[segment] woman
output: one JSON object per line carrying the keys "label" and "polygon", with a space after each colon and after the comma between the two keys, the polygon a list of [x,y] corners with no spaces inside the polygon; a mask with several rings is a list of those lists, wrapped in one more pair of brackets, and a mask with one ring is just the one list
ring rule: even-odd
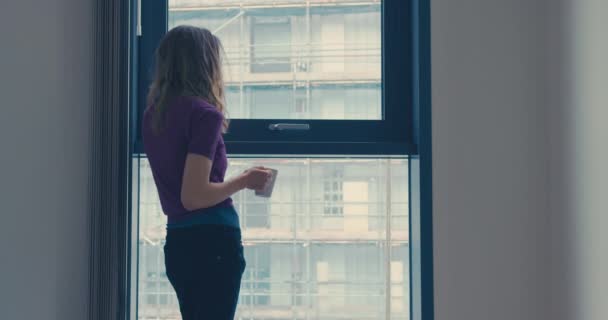
{"label": "woman", "polygon": [[156,53],[156,74],[149,92],[147,109],[143,118],[143,133],[144,145],[149,161],[163,210],[168,218],[166,243],[164,248],[166,273],[177,294],[183,320],[207,319],[216,320],[233,319],[238,299],[241,277],[245,267],[238,216],[232,204],[231,195],[243,189],[262,190],[270,176],[269,171],[261,167],[251,168],[235,178],[223,181],[227,166],[226,150],[222,135],[229,125],[225,117],[224,89],[221,68],[221,42],[206,29],[186,26],[180,26],[169,31],[160,43]]}

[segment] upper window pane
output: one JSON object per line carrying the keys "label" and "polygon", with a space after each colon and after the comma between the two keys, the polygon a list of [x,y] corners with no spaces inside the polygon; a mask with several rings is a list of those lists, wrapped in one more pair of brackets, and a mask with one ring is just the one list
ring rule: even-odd
{"label": "upper window pane", "polygon": [[381,0],[169,0],[169,28],[184,24],[204,27],[215,33],[222,41],[225,51],[224,68],[229,116],[233,119],[300,119],[323,120],[382,120],[381,23]]}

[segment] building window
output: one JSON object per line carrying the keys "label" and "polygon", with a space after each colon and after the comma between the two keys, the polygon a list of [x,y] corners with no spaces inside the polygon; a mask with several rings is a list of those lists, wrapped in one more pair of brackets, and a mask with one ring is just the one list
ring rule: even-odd
{"label": "building window", "polygon": [[343,173],[341,169],[336,168],[327,173],[324,177],[324,182],[323,186],[324,194],[323,198],[324,202],[324,208],[323,212],[326,217],[339,217],[343,216],[344,212],[343,193]]}
{"label": "building window", "polygon": [[256,73],[291,72],[291,25],[289,17],[283,16],[275,16],[273,17],[251,17],[251,72]]}
{"label": "building window", "polygon": [[154,294],[147,294],[146,297],[146,304],[151,306],[155,306],[157,303],[157,296]]}
{"label": "building window", "polygon": [[309,89],[305,87],[299,87],[295,90],[294,113],[295,113],[294,118],[303,119],[310,117],[309,108],[309,100],[308,95]]}
{"label": "building window", "polygon": [[168,305],[168,300],[169,302],[168,295],[166,294],[160,294],[159,297],[159,304],[165,306],[163,305]]}
{"label": "building window", "polygon": [[267,200],[263,198],[258,197],[254,194],[250,192],[247,192],[241,195],[240,195],[242,200],[241,209],[241,215],[244,222],[245,227],[250,228],[269,228],[269,204]]}
{"label": "building window", "polygon": [[270,304],[271,290],[271,283],[273,279],[271,276],[271,247],[266,245],[261,244],[246,247],[245,254],[248,266],[243,276],[241,294],[241,305],[246,306],[266,306]]}

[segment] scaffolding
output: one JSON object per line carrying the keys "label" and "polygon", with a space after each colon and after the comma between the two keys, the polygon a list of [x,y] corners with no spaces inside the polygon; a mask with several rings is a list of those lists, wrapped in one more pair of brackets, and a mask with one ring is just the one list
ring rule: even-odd
{"label": "scaffolding", "polygon": [[[390,312],[394,296],[391,292],[394,287],[404,288],[404,280],[394,281],[391,268],[393,249],[407,247],[409,236],[407,232],[407,197],[393,198],[391,190],[397,181],[406,181],[404,176],[395,177],[406,172],[406,160],[359,160],[359,168],[369,168],[366,173],[354,169],[355,174],[344,174],[345,179],[373,179],[378,186],[385,186],[378,193],[385,198],[378,199],[373,197],[364,202],[340,201],[340,205],[364,205],[372,210],[357,215],[329,217],[317,209],[325,204],[325,199],[289,200],[281,197],[272,199],[272,204],[277,210],[268,210],[266,225],[254,228],[248,227],[247,220],[261,213],[250,211],[250,206],[266,200],[250,199],[241,194],[235,198],[243,229],[243,241],[246,253],[258,246],[281,247],[285,254],[291,254],[288,264],[300,265],[299,270],[293,271],[289,279],[276,279],[272,273],[262,278],[256,277],[256,258],[248,263],[247,272],[254,272],[248,277],[243,278],[242,299],[236,319],[369,319],[371,313],[386,315],[387,320],[392,314],[404,318],[406,313]],[[145,274],[140,274],[140,319],[154,319],[165,320],[179,318],[176,302],[170,287],[160,271],[164,269],[164,262],[160,253],[164,244],[164,223],[157,216],[162,215],[154,197],[143,197],[153,204],[141,203],[146,209],[141,211],[140,246],[146,246],[149,250],[140,250],[140,261],[151,261],[152,265],[142,268],[141,273],[150,272],[153,276],[147,279]],[[319,283],[311,269],[317,261],[313,259],[313,248],[327,245],[344,245],[352,248],[375,247],[372,251],[380,256],[371,258],[382,262],[377,266],[383,276],[359,274],[360,279],[324,280]],[[326,162],[336,166],[352,165],[352,160],[337,159],[333,160],[291,159],[287,160],[273,159],[274,164],[264,163],[269,166],[298,166],[298,176],[282,177],[291,181],[302,181],[302,185],[289,192],[300,192],[301,187],[309,196],[314,193],[319,176],[313,168]],[[326,229],[318,227],[321,220],[341,220],[343,226],[349,223],[348,219],[379,219],[379,223],[374,228],[350,230],[342,228]],[[347,303],[343,307],[323,305],[323,301],[332,301],[337,298],[346,300],[365,298],[369,301],[383,301],[388,305],[378,308],[368,304],[354,306]],[[238,169],[256,162],[251,160],[237,159],[233,163]],[[262,297],[270,301],[284,301],[278,304],[257,305],[255,300]],[[141,167],[144,173],[149,171],[144,158]],[[146,290],[148,283],[153,283],[153,290]],[[398,227],[394,226],[399,220],[404,223]],[[373,281],[361,281],[365,277]],[[160,304],[161,298],[168,304]],[[337,292],[335,288],[344,288]]]}
{"label": "scaffolding", "polygon": [[[181,23],[180,16],[186,14],[189,18],[193,13],[200,19],[186,22],[212,29],[221,38],[226,38],[228,30],[239,38],[224,42],[224,66],[225,82],[230,92],[237,92],[238,98],[232,100],[229,109],[238,110],[237,117],[250,118],[257,118],[248,103],[246,95],[249,90],[258,87],[278,87],[291,88],[292,106],[285,106],[298,113],[297,118],[319,119],[324,117],[312,112],[311,99],[314,88],[346,88],[356,86],[380,90],[382,75],[380,32],[380,20],[381,2],[365,0],[341,1],[302,0],[296,1],[283,0],[279,1],[254,0],[256,1],[171,1],[169,6],[172,27]],[[375,15],[373,28],[378,34],[377,39],[335,40],[330,42],[315,40],[313,34],[315,26],[314,18],[321,15],[343,11],[345,16],[355,10]],[[253,18],[261,14],[265,17],[286,17],[285,9],[290,9],[287,15],[291,32],[297,29],[298,38],[291,37],[287,42],[257,43],[252,38]],[[381,118],[381,100],[378,95],[374,113],[355,115],[353,119],[366,120],[377,120]],[[219,14],[223,18],[211,25],[203,17],[211,17]],[[273,65],[284,70],[279,71],[273,70],[259,71],[255,69],[272,69]]]}

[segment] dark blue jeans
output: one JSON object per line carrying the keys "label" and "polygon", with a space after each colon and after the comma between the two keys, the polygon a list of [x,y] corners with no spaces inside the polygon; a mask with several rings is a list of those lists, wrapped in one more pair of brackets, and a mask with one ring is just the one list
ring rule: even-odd
{"label": "dark blue jeans", "polygon": [[176,292],[183,320],[233,320],[238,300],[242,275],[246,265],[243,253],[240,230],[233,227],[209,225],[200,225],[182,228],[168,229],[166,243],[164,248],[166,272],[169,280]]}

